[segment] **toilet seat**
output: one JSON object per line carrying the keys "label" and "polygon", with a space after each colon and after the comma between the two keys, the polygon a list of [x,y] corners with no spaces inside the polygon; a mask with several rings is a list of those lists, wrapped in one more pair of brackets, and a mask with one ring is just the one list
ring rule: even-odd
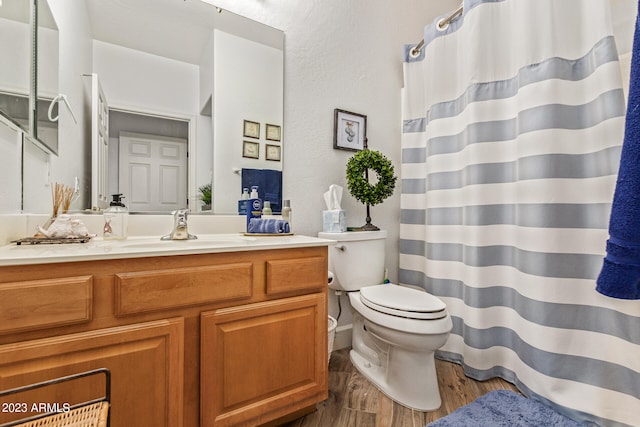
{"label": "toilet seat", "polygon": [[424,320],[431,320],[440,319],[446,316],[446,306],[443,301],[434,296],[422,291],[401,286],[395,285],[384,284],[364,287],[360,290],[360,299],[363,304],[368,307],[379,312],[392,315],[411,319]]}

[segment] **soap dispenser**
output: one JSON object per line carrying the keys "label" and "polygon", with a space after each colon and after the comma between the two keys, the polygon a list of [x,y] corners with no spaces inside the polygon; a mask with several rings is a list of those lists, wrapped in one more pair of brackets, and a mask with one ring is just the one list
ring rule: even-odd
{"label": "soap dispenser", "polygon": [[123,240],[127,238],[128,228],[128,217],[129,213],[126,207],[122,201],[124,197],[121,193],[112,195],[113,200],[110,202],[110,206],[103,213],[104,220],[103,237],[106,240]]}
{"label": "soap dispenser", "polygon": [[250,195],[247,187],[243,188],[243,192],[239,201],[238,202],[238,214],[241,215],[245,215],[247,214],[247,210],[248,200],[250,199]]}

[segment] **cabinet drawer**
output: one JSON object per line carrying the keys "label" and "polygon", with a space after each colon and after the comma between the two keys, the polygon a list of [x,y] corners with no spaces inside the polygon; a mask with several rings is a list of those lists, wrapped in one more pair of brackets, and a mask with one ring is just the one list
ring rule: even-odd
{"label": "cabinet drawer", "polygon": [[115,274],[115,313],[119,316],[166,309],[252,297],[252,288],[253,266],[251,262],[169,269],[123,273]]}
{"label": "cabinet drawer", "polygon": [[0,284],[0,334],[12,333],[91,321],[92,315],[92,300],[93,280],[92,276],[78,276],[53,279],[13,282]]}
{"label": "cabinet drawer", "polygon": [[328,287],[327,282],[328,266],[324,257],[308,257],[304,258],[297,258],[267,261],[267,275],[266,290],[269,295],[308,290],[316,290]]}

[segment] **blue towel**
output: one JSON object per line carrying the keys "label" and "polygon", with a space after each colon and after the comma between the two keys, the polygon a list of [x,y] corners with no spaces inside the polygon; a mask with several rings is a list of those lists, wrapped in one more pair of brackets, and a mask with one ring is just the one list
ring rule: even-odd
{"label": "blue towel", "polygon": [[603,267],[597,280],[597,291],[607,296],[624,299],[640,299],[640,27],[640,23],[637,17],[636,23],[632,56],[629,97],[625,125],[625,134],[622,149],[620,165],[612,207],[609,228],[610,237],[607,243],[607,254],[604,261]]}
{"label": "blue towel", "polygon": [[289,223],[285,220],[280,220],[272,218],[251,218],[247,228],[247,233],[270,234],[277,234],[290,233],[290,228]]}
{"label": "blue towel", "polygon": [[273,213],[280,213],[282,206],[282,172],[277,170],[265,169],[255,169],[243,168],[242,171],[240,194],[243,188],[247,188],[250,190],[252,186],[258,186],[258,195],[263,201],[269,201]]}

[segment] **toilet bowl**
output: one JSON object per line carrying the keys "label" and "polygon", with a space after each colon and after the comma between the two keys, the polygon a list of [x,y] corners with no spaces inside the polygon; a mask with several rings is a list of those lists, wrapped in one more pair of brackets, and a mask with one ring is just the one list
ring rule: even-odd
{"label": "toilet bowl", "polygon": [[393,284],[381,284],[384,278],[384,249],[385,231],[368,232],[319,233],[319,237],[338,241],[336,246],[329,250],[329,267],[333,277],[331,289],[347,291],[353,312],[352,348],[349,355],[356,369],[385,394],[398,403],[416,410],[429,411],[437,409],[441,404],[435,367],[434,352],[444,345],[452,328],[452,321],[446,310],[446,306],[440,299],[423,291]]}

